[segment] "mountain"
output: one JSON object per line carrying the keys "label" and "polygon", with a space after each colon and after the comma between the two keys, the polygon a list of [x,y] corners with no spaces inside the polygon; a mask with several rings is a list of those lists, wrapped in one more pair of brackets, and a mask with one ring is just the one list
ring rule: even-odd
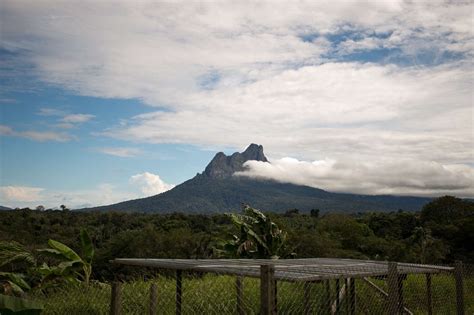
{"label": "mountain", "polygon": [[253,160],[265,162],[269,162],[268,161],[264,154],[262,145],[251,144],[243,153],[236,152],[230,156],[226,156],[223,152],[218,152],[205,169],[204,176],[215,179],[224,179],[231,178],[234,173],[238,171],[243,171],[244,169],[243,165],[245,161]]}
{"label": "mountain", "polygon": [[323,212],[331,211],[346,212],[381,211],[395,211],[400,209],[412,211],[420,210],[431,198],[392,196],[379,195],[374,196],[327,192],[321,189],[267,180],[260,180],[239,176],[233,176],[234,172],[244,170],[243,164],[247,161],[253,160],[268,162],[261,145],[251,144],[245,151],[228,156],[221,152],[217,153],[202,173],[166,192],[150,197],[127,201],[111,205],[90,208],[81,210],[142,212],[153,212],[166,213],[171,212],[210,213],[238,211],[242,203],[248,204],[259,209],[278,212],[296,208],[302,211],[308,211],[312,209],[319,209]]}
{"label": "mountain", "polygon": [[14,210],[8,207],[0,206],[0,211],[3,210]]}

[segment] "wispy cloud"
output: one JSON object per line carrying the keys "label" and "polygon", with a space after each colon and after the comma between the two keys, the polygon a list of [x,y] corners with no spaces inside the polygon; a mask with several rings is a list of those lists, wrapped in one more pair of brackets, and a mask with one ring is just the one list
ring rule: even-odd
{"label": "wispy cloud", "polygon": [[66,142],[72,140],[74,137],[68,134],[59,132],[47,131],[35,131],[31,130],[23,131],[18,131],[14,130],[10,127],[4,125],[0,125],[0,134],[6,136],[18,137],[23,138],[29,139],[35,141],[43,142],[47,141]]}
{"label": "wispy cloud", "polygon": [[106,154],[119,157],[133,157],[143,154],[142,150],[138,149],[139,148],[123,147],[106,147],[102,148],[97,149],[102,153]]}
{"label": "wispy cloud", "polygon": [[54,108],[45,108],[47,107],[39,109],[38,115],[43,116],[48,116],[57,117],[58,124],[57,122],[54,126],[58,128],[66,129],[70,129],[76,127],[76,126],[89,121],[96,116],[91,114],[73,113],[68,113],[67,111]]}
{"label": "wispy cloud", "polygon": [[54,108],[44,107],[46,108],[40,108],[38,115],[45,116],[62,116],[66,115],[66,113],[65,111]]}
{"label": "wispy cloud", "polygon": [[67,123],[74,124],[83,123],[88,121],[95,117],[94,115],[88,114],[67,114],[69,115],[65,115],[61,120],[62,122]]}

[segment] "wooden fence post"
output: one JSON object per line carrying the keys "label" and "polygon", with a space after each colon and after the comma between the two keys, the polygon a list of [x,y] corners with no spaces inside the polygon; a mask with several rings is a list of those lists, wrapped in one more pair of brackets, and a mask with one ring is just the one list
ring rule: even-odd
{"label": "wooden fence post", "polygon": [[176,315],[181,315],[182,311],[182,272],[181,270],[177,270],[176,273]]}
{"label": "wooden fence post", "polygon": [[156,315],[157,313],[157,296],[158,294],[157,285],[156,283],[152,283],[150,287],[150,300],[149,311],[150,315]]}
{"label": "wooden fence post", "polygon": [[388,275],[387,279],[388,289],[388,315],[395,315],[399,314],[399,292],[400,294],[399,287],[399,278],[397,264],[396,262],[388,262]]}
{"label": "wooden fence post", "polygon": [[433,311],[432,294],[432,287],[431,274],[428,273],[424,276],[426,276],[426,281],[427,299],[427,307],[428,315],[433,315]]}
{"label": "wooden fence post", "polygon": [[120,282],[114,282],[112,283],[111,292],[111,299],[110,314],[113,315],[120,315],[121,313],[121,305],[122,287],[122,283]]}
{"label": "wooden fence post", "polygon": [[464,303],[464,297],[463,276],[463,266],[461,261],[456,261],[455,264],[454,274],[456,291],[456,303],[457,315],[463,315],[465,314]]}
{"label": "wooden fence post", "polygon": [[272,315],[276,314],[275,309],[275,305],[273,305],[275,300],[275,291],[273,287],[274,285],[274,276],[275,270],[273,265],[260,265],[260,288],[261,310],[261,315]]}
{"label": "wooden fence post", "polygon": [[355,279],[353,278],[348,278],[348,303],[348,314],[352,315],[356,314],[356,296]]}
{"label": "wooden fence post", "polygon": [[335,304],[336,302],[336,307],[335,311],[337,315],[338,314],[340,313],[340,306],[341,302],[340,297],[340,279],[336,279],[335,283],[336,297]]}

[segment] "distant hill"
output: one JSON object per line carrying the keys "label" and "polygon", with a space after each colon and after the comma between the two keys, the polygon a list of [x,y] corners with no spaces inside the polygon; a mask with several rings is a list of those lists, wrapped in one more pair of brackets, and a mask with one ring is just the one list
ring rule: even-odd
{"label": "distant hill", "polygon": [[3,210],[14,210],[8,207],[0,206],[0,211]]}
{"label": "distant hill", "polygon": [[261,145],[252,144],[243,152],[226,156],[223,152],[218,152],[202,173],[166,192],[150,197],[122,202],[116,204],[85,209],[82,210],[142,212],[152,212],[167,213],[172,212],[205,213],[227,212],[239,210],[242,202],[263,210],[279,212],[295,208],[304,211],[319,209],[323,212],[331,211],[346,212],[387,211],[395,211],[401,209],[411,211],[418,211],[432,198],[392,196],[384,195],[374,196],[327,192],[321,189],[267,180],[258,180],[245,177],[239,177],[233,176],[234,172],[244,170],[243,163],[249,160],[268,162]]}

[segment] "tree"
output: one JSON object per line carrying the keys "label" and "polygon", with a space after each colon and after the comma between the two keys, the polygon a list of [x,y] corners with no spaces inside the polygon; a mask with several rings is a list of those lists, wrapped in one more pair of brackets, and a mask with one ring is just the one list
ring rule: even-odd
{"label": "tree", "polygon": [[310,212],[310,216],[316,218],[320,217],[319,216],[320,210],[318,209],[311,209]]}
{"label": "tree", "polygon": [[290,209],[285,212],[284,215],[285,217],[289,217],[298,216],[299,214],[299,210],[295,208],[294,209]]}
{"label": "tree", "polygon": [[432,201],[424,206],[421,212],[421,220],[424,222],[428,222],[430,221],[438,223],[446,224],[450,224],[457,220],[470,216],[474,216],[474,203],[471,201],[465,200],[451,196],[443,196]]}
{"label": "tree", "polygon": [[446,254],[447,250],[445,245],[440,241],[436,239],[431,235],[431,231],[429,229],[421,227],[416,227],[413,232],[413,234],[410,238],[411,243],[414,245],[418,252],[417,262],[424,264],[429,263],[429,264],[438,263]]}

